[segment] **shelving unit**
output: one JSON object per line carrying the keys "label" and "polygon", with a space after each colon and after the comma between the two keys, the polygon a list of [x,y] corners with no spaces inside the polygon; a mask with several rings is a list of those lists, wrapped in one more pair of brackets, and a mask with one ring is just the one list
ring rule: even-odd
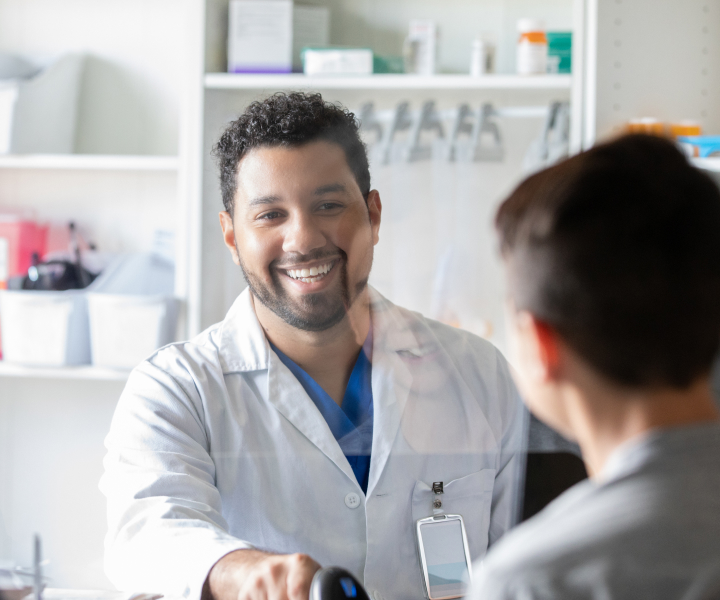
{"label": "shelving unit", "polygon": [[[352,0],[322,0],[331,10],[331,41],[341,45],[369,45],[380,54],[399,54],[410,18],[434,18],[441,30],[441,48],[437,75],[427,76],[389,74],[365,76],[307,76],[303,74],[272,75],[224,73],[228,0],[208,0],[197,15],[198,29],[191,39],[201,47],[201,94],[193,98],[194,112],[188,113],[191,134],[198,137],[202,148],[186,155],[186,172],[202,201],[189,200],[189,205],[201,224],[196,230],[190,253],[198,259],[188,275],[195,283],[190,289],[188,317],[189,332],[199,331],[223,317],[231,301],[244,285],[221,240],[217,227],[217,212],[222,209],[217,183],[216,168],[210,156],[210,149],[228,121],[236,117],[248,103],[276,91],[300,90],[321,92],[325,98],[354,110],[371,100],[378,110],[387,110],[406,100],[416,110],[425,100],[434,99],[441,110],[467,103],[473,106],[488,102],[498,106],[545,106],[555,100],[582,101],[582,50],[574,51],[573,62],[577,67],[573,75],[520,76],[513,74],[517,18],[542,12],[550,30],[573,30],[576,42],[582,47],[585,0],[552,0],[541,5],[529,0],[448,0],[443,3],[424,3],[422,7],[406,4],[401,8],[380,0],[372,0],[360,5]],[[497,74],[475,77],[467,76],[472,38],[486,30],[493,30],[497,40]],[[513,155],[512,164],[487,175],[506,187],[521,176],[521,157]],[[575,110],[571,128],[573,149],[580,148],[581,110]],[[506,123],[510,144],[527,146],[533,139],[526,134],[517,138],[516,129]],[[529,123],[530,136],[538,136],[543,123],[541,117]]]}
{"label": "shelving unit", "polygon": [[121,382],[126,381],[129,375],[129,371],[118,370],[89,366],[81,366],[56,368],[23,366],[0,361],[0,377],[56,380],[87,380]]}
{"label": "shelving unit", "polygon": [[209,73],[204,77],[205,89],[212,90],[317,89],[322,90],[570,90],[572,81],[571,75],[554,75],[532,76],[504,75],[494,74],[477,77],[466,75],[451,75],[443,74],[428,76],[384,74],[378,75],[350,77],[334,77],[308,76],[301,74],[279,75],[250,75],[219,73]]}
{"label": "shelving unit", "polygon": [[0,169],[70,170],[127,171],[176,171],[179,166],[179,160],[177,156],[121,155],[68,154],[70,155],[0,155]]}

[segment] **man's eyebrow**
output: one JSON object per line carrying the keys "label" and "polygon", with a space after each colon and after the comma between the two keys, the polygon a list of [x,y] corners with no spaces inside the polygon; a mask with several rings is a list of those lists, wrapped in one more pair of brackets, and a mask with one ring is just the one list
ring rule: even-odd
{"label": "man's eyebrow", "polygon": [[343,184],[337,183],[333,184],[330,184],[319,187],[315,189],[314,195],[319,196],[324,194],[338,192],[342,192],[346,191],[346,187]]}
{"label": "man's eyebrow", "polygon": [[274,204],[275,203],[280,202],[280,197],[271,195],[269,196],[264,196],[253,199],[249,201],[248,206],[252,207],[262,205]]}

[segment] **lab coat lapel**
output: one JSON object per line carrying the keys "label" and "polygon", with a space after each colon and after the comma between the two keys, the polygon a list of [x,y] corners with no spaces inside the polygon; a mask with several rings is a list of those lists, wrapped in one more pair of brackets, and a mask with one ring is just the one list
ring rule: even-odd
{"label": "lab coat lapel", "polygon": [[268,387],[265,392],[267,401],[271,404],[311,442],[342,470],[353,482],[357,483],[353,472],[346,458],[322,415],[296,378],[271,349],[256,315],[249,290],[245,289],[240,295],[231,308],[222,325],[219,355],[224,373],[264,370],[268,369]]}
{"label": "lab coat lapel", "polygon": [[269,361],[268,384],[268,392],[267,396],[270,403],[311,442],[342,470],[353,482],[358,483],[348,461],[331,431],[325,419],[300,383],[288,368],[280,360],[274,352],[270,352]]}
{"label": "lab coat lapel", "polygon": [[379,480],[394,445],[413,382],[413,375],[401,356],[403,352],[417,353],[422,351],[418,342],[405,315],[392,304],[375,291],[371,289],[373,333],[372,382],[374,413],[374,423],[371,464],[368,485],[368,497]]}

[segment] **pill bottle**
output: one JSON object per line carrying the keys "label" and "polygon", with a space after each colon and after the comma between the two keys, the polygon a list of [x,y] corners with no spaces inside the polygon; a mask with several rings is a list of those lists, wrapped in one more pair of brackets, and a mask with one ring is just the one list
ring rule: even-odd
{"label": "pill bottle", "polygon": [[702,128],[700,124],[694,121],[688,120],[684,120],[682,121],[670,123],[670,131],[671,137],[676,138],[680,136],[697,136],[702,134]]}
{"label": "pill bottle", "polygon": [[544,30],[545,28],[543,21],[535,19],[520,19],[517,25],[517,29],[520,34],[518,42],[516,59],[517,73],[521,75],[545,74],[547,70],[548,41]]}
{"label": "pill bottle", "polygon": [[495,69],[495,46],[493,42],[483,37],[476,37],[473,41],[471,47],[470,76],[481,76],[489,73],[493,73]]}
{"label": "pill bottle", "polygon": [[665,123],[653,117],[643,117],[629,120],[626,124],[625,129],[626,133],[637,133],[660,136],[664,136],[666,131],[666,127]]}

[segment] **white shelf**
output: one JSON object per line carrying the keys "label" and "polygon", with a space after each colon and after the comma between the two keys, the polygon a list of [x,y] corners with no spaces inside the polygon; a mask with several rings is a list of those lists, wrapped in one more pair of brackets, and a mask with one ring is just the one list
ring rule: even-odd
{"label": "white shelf", "polygon": [[701,169],[718,173],[720,173],[720,157],[711,157],[707,158],[692,158],[691,161],[693,165]]}
{"label": "white shelf", "polygon": [[0,378],[6,377],[40,379],[98,380],[101,381],[113,381],[122,382],[126,381],[129,375],[130,371],[112,369],[96,367],[89,365],[84,366],[62,367],[35,367],[25,366],[8,363],[0,360]]}
{"label": "white shelf", "polygon": [[301,74],[276,75],[270,74],[245,74],[211,73],[205,75],[205,88],[215,90],[276,89],[387,89],[395,90],[414,89],[430,89],[506,90],[519,89],[536,90],[540,89],[553,90],[570,90],[572,75],[548,75],[530,76],[508,75],[487,75],[479,77],[472,77],[468,75],[440,75],[428,76],[387,74],[366,76],[308,76]]}
{"label": "white shelf", "polygon": [[174,156],[126,155],[105,155],[59,154],[37,155],[29,154],[27,155],[0,155],[0,168],[9,169],[44,169],[77,170],[126,171],[176,171],[179,163],[178,158]]}

